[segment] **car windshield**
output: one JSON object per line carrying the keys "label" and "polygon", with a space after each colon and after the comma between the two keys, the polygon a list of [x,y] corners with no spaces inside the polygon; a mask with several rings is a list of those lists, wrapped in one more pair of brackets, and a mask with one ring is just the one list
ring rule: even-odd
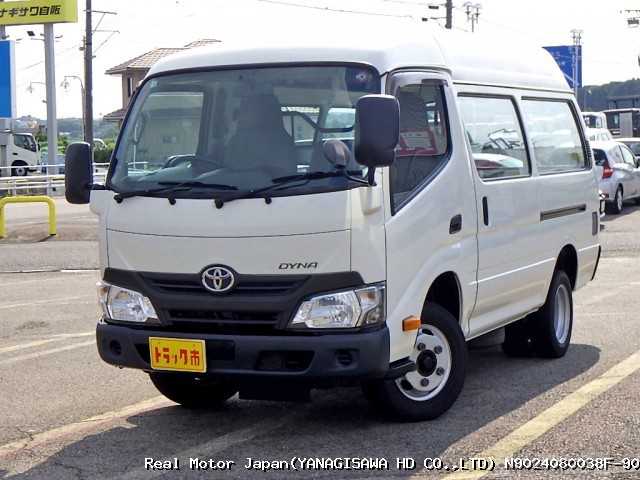
{"label": "car windshield", "polygon": [[[142,86],[124,127],[110,174],[109,186],[119,193],[159,190],[153,194],[160,196],[169,194],[162,186],[171,183],[181,184],[179,196],[201,195],[216,196],[220,191],[253,192],[276,184],[284,177],[309,173],[339,171],[322,150],[326,140],[342,140],[353,153],[355,125],[355,104],[362,95],[380,92],[379,74],[369,67],[347,66],[295,66],[287,67],[205,71],[165,75],[151,79]],[[269,195],[296,195],[344,189],[359,186],[352,177],[361,177],[367,172],[350,156],[344,176],[311,176],[298,182],[288,182]],[[203,184],[219,185],[224,188],[203,188]]]}
{"label": "car windshield", "polygon": [[640,156],[640,142],[624,142],[632,151],[636,156]]}

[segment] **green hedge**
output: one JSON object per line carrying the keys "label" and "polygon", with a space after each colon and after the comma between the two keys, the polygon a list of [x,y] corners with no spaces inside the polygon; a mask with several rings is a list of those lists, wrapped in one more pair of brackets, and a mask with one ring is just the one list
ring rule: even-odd
{"label": "green hedge", "polygon": [[94,152],[94,162],[97,163],[109,163],[113,152],[113,148],[106,148],[108,149],[96,150]]}

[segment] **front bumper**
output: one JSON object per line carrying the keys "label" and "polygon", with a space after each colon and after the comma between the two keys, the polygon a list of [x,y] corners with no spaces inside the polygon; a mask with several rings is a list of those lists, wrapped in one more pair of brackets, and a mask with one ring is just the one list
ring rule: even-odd
{"label": "front bumper", "polygon": [[348,379],[357,380],[383,377],[389,371],[389,333],[386,326],[375,331],[339,334],[250,336],[240,335],[188,334],[158,330],[138,329],[124,326],[101,323],[97,325],[97,342],[99,354],[104,361],[112,365],[151,371],[148,342],[149,337],[160,337],[202,339],[206,342],[207,375],[218,376],[277,378],[281,379],[315,381]]}

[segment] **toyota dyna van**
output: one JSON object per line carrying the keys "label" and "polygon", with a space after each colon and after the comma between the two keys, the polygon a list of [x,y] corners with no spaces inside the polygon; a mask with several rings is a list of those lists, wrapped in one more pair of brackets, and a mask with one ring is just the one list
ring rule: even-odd
{"label": "toyota dyna van", "polygon": [[101,274],[98,291],[102,314],[97,327],[97,343],[101,359],[112,365],[143,370],[163,395],[187,408],[213,407],[231,398],[305,400],[313,389],[358,384],[381,413],[403,420],[433,419],[447,410],[457,398],[464,384],[468,341],[504,328],[504,351],[509,355],[563,356],[569,347],[573,322],[572,293],[594,278],[600,254],[597,182],[579,108],[554,60],[541,49],[508,45],[406,23],[398,35],[364,34],[306,45],[236,47],[223,45],[190,51],[159,61],[140,85],[126,117],[104,186],[93,185],[89,144],[72,144],[66,158],[66,196],[71,203],[88,203],[99,219]]}

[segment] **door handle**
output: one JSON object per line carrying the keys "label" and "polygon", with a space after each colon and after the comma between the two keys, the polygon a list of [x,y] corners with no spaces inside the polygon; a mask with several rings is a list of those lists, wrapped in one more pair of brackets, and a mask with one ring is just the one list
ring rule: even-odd
{"label": "door handle", "polygon": [[460,232],[462,229],[462,215],[458,214],[451,219],[450,224],[449,232],[450,234],[454,234]]}
{"label": "door handle", "polygon": [[486,196],[482,198],[483,216],[483,221],[485,226],[489,226],[489,217],[488,204],[488,200]]}

